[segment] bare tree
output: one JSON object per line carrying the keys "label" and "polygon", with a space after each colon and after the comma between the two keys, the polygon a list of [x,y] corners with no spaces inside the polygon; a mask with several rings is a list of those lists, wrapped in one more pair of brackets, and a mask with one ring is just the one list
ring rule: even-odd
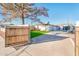
{"label": "bare tree", "polygon": [[43,16],[41,15],[46,16],[48,16],[47,9],[43,7],[34,7],[34,4],[30,3],[2,3],[0,4],[1,6],[2,11],[3,9],[2,13],[5,17],[6,15],[9,21],[10,20],[14,18],[18,18],[18,17],[22,19],[22,24],[26,24],[24,23],[25,21],[24,22],[25,18],[28,18],[32,20],[37,21],[41,23],[42,23],[38,18],[38,16]]}

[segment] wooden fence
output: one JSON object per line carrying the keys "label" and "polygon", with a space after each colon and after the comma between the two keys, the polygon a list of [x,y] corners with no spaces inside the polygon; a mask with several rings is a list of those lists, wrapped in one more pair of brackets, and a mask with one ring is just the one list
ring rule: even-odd
{"label": "wooden fence", "polygon": [[29,41],[29,28],[26,26],[7,26],[5,30],[5,46],[14,45],[15,45],[19,44],[17,45],[22,44],[26,43],[26,45]]}
{"label": "wooden fence", "polygon": [[79,27],[76,27],[76,56],[79,56]]}

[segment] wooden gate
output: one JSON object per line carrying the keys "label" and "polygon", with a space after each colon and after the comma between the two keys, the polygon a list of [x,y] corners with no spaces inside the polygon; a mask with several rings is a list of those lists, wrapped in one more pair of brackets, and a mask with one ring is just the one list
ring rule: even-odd
{"label": "wooden gate", "polygon": [[79,27],[77,25],[76,30],[76,56],[79,56]]}
{"label": "wooden gate", "polygon": [[27,43],[29,42],[29,28],[26,26],[7,26],[5,30],[5,46],[13,45],[17,45]]}

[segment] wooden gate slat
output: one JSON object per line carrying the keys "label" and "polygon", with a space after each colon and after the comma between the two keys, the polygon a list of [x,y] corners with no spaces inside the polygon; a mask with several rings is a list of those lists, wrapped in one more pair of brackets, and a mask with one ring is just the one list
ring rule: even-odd
{"label": "wooden gate slat", "polygon": [[5,42],[6,40],[5,44],[6,46],[9,45],[16,44],[14,45],[18,44],[22,44],[21,43],[23,44],[23,42],[26,42],[26,44],[29,40],[29,28],[26,26],[16,26],[10,27],[12,26],[8,27],[10,26],[6,27],[5,38]]}

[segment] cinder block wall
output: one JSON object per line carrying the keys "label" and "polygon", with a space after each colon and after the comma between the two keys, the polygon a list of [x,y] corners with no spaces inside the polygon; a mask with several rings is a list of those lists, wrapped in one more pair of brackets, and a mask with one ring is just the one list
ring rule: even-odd
{"label": "cinder block wall", "polygon": [[0,36],[3,38],[5,38],[5,28],[0,28]]}

